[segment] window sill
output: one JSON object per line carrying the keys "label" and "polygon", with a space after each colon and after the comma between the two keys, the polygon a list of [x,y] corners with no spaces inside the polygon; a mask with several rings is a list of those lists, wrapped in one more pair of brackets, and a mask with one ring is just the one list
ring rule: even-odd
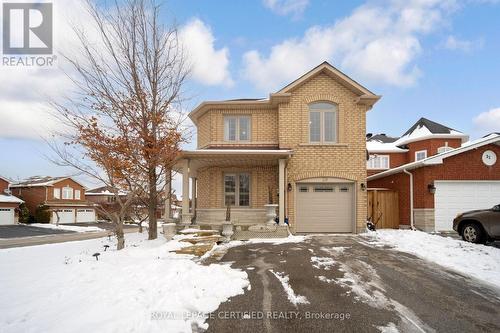
{"label": "window sill", "polygon": [[349,147],[349,144],[341,143],[300,143],[299,146],[310,147],[324,146],[333,147]]}

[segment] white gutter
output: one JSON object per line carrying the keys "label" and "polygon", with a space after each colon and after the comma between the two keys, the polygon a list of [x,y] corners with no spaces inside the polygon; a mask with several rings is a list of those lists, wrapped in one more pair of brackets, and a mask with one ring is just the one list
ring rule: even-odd
{"label": "white gutter", "polygon": [[410,184],[410,226],[412,230],[415,230],[414,223],[414,208],[413,181],[413,174],[405,169],[403,169],[403,172],[409,175],[410,179],[409,178]]}

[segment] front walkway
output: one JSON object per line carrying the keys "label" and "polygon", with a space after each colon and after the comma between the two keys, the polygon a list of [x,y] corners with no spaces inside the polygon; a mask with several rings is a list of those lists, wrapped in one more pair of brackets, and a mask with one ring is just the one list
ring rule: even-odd
{"label": "front walkway", "polygon": [[381,247],[376,247],[355,236],[316,236],[299,243],[275,244],[252,244],[230,248],[221,261],[247,271],[251,284],[251,289],[221,305],[208,321],[210,332],[378,332],[382,330],[408,332],[470,332],[474,331],[493,332],[500,330],[500,291],[470,278],[455,273],[411,255]]}

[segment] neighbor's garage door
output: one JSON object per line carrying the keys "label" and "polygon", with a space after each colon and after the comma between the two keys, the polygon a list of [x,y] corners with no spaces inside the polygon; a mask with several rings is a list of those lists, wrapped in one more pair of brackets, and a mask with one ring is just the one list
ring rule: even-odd
{"label": "neighbor's garage door", "polygon": [[448,231],[452,230],[453,219],[461,212],[477,209],[483,209],[490,208],[500,203],[500,182],[496,181],[435,181],[436,192],[435,193],[435,227],[436,231]]}
{"label": "neighbor's garage door", "polygon": [[[59,216],[59,223],[74,223],[75,221],[75,214],[74,209],[60,209],[59,211],[58,209],[57,213]],[[53,211],[52,219],[52,223],[56,223],[57,221],[57,216],[55,211],[54,213]]]}
{"label": "neighbor's garage door", "polygon": [[11,225],[15,223],[15,217],[14,208],[1,208],[0,206],[0,225]]}
{"label": "neighbor's garage door", "polygon": [[77,222],[94,222],[96,221],[95,210],[93,209],[78,209],[77,212]]}
{"label": "neighbor's garage door", "polygon": [[353,188],[352,184],[327,183],[329,184],[298,184],[297,189],[297,219],[296,232],[353,232],[354,203]]}

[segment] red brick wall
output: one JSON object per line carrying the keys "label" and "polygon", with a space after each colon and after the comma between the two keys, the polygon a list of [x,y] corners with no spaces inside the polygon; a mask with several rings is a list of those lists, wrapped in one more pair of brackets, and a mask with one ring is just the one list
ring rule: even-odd
{"label": "red brick wall", "polygon": [[9,183],[6,181],[0,178],[0,194],[5,192],[3,191],[8,188]]}
{"label": "red brick wall", "polygon": [[462,142],[461,139],[429,139],[427,140],[417,141],[408,144],[409,151],[408,152],[408,162],[412,162],[415,161],[415,152],[422,150],[427,150],[427,156],[436,155],[438,148],[445,146],[447,141],[449,147],[455,148],[459,148]]}
{"label": "red brick wall", "polygon": [[[500,160],[493,167],[488,167],[482,163],[482,155],[484,151],[491,150],[495,152],[500,159],[500,146],[496,145],[489,145],[450,157],[445,159],[443,164],[432,166],[428,166],[417,169],[411,171],[414,176],[414,208],[434,208],[434,195],[428,192],[428,184],[432,183],[436,180],[500,180]],[[385,188],[394,190],[399,192],[400,224],[409,224],[410,219],[409,188],[409,176],[403,173],[401,173],[374,180],[368,182],[368,188]]]}
{"label": "red brick wall", "polygon": [[46,187],[27,187],[23,188],[11,188],[13,195],[18,197],[25,201],[26,206],[32,215],[34,214],[37,206],[42,203],[46,200]]}
{"label": "red brick wall", "polygon": [[[53,189],[55,188],[59,188],[61,189],[60,194],[62,200],[62,188],[68,186],[72,187],[73,191],[78,190],[80,190],[80,199],[79,201],[85,201],[85,191],[83,187],[74,181],[70,179],[66,179],[53,184],[53,187],[48,187],[48,200],[54,200],[53,193]],[[70,201],[78,201],[74,199]],[[74,191],[73,194],[74,196]]]}

